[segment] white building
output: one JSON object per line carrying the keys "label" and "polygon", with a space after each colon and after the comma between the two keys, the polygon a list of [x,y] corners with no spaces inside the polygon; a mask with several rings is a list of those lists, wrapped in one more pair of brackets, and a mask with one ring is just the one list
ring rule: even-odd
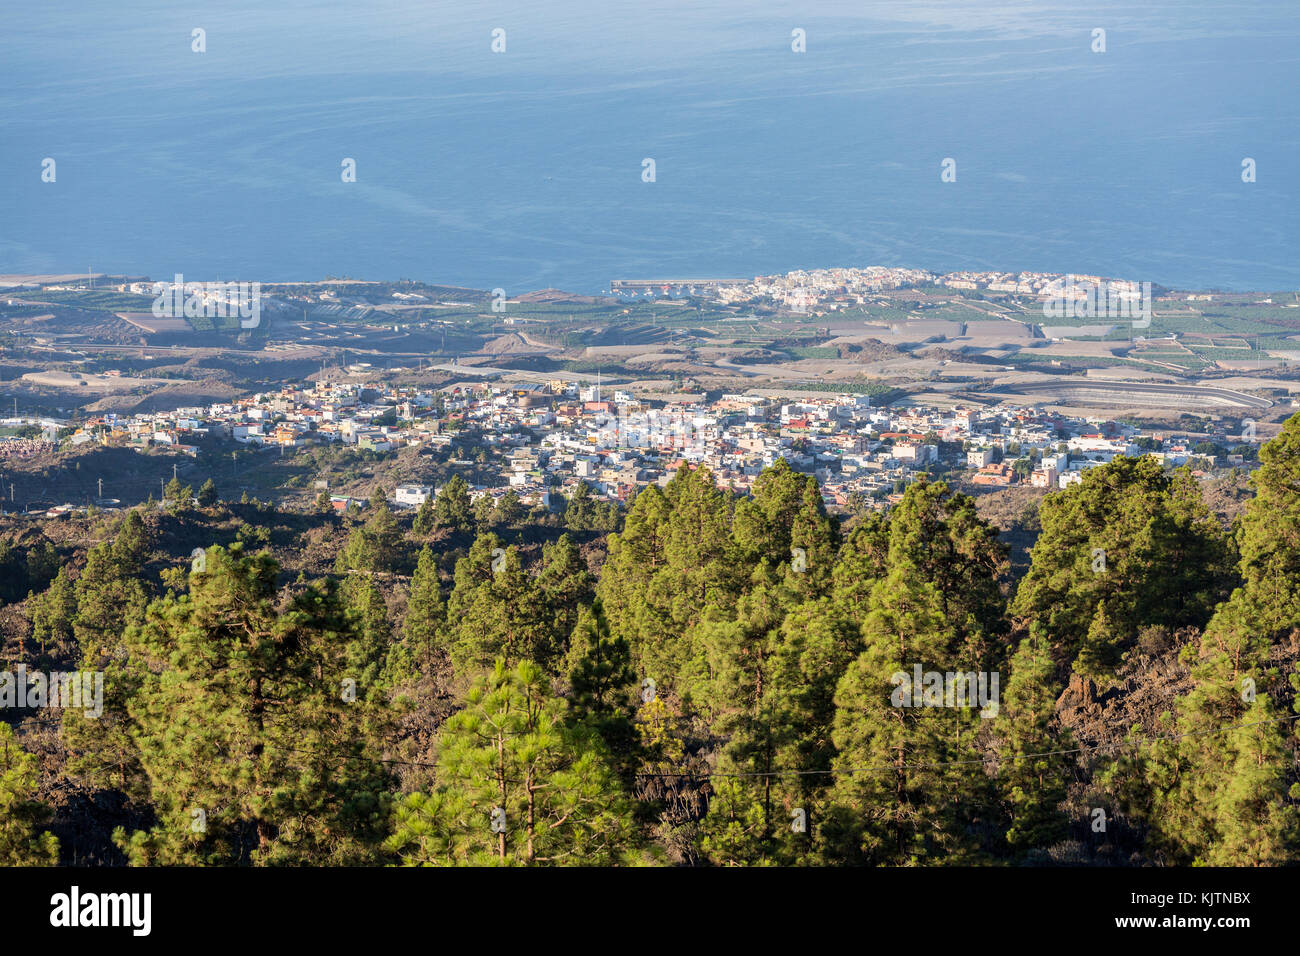
{"label": "white building", "polygon": [[919,466],[937,459],[937,447],[927,444],[896,444],[893,448],[893,456],[896,460],[912,462]]}
{"label": "white building", "polygon": [[397,505],[412,507],[418,507],[433,496],[434,490],[432,486],[409,484],[398,485],[395,490],[394,501]]}

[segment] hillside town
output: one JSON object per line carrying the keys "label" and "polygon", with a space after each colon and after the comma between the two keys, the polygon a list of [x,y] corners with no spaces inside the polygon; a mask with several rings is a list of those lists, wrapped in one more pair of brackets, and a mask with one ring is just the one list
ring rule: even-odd
{"label": "hillside town", "polygon": [[[1168,466],[1250,467],[1254,456],[1253,426],[1228,420],[1208,425],[1210,438],[1160,432],[1145,435],[1133,424],[1097,418],[1074,418],[1028,406],[941,409],[915,406],[874,407],[869,396],[849,394],[786,402],[746,394],[725,394],[709,402],[694,395],[675,402],[639,400],[629,390],[555,380],[548,385],[457,384],[434,390],[349,382],[324,382],[287,387],[230,403],[121,417],[107,413],[84,422],[62,440],[76,446],[88,443],[158,449],[195,458],[205,440],[281,449],[282,455],[315,443],[332,443],[382,455],[407,446],[476,456],[497,478],[474,487],[473,495],[499,498],[512,490],[524,503],[549,507],[553,491],[568,497],[580,481],[597,497],[624,502],[645,484],[665,484],[683,463],[706,465],[721,486],[745,493],[762,470],[782,458],[796,470],[817,476],[827,508],[886,507],[921,473],[962,477],[974,485],[1062,488],[1080,480],[1084,471],[1122,455],[1152,454]],[[403,484],[393,489],[395,505],[415,508],[439,490],[432,485]],[[333,503],[339,511],[358,501],[336,494]]]}

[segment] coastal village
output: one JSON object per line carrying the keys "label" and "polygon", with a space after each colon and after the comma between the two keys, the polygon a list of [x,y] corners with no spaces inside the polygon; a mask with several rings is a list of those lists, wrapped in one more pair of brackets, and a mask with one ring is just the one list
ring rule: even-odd
{"label": "coastal village", "polygon": [[725,304],[773,303],[796,312],[830,312],[867,303],[880,294],[899,289],[932,286],[1010,296],[1020,296],[1049,303],[1064,300],[1084,302],[1090,289],[1101,288],[1128,298],[1136,298],[1141,292],[1140,282],[1089,275],[1030,272],[966,271],[938,274],[924,270],[900,267],[871,266],[859,268],[831,268],[792,271],[785,274],[755,277],[751,280],[702,280],[682,282],[672,279],[661,285],[651,280],[615,283],[615,291],[624,293],[634,288],[649,294],[678,287],[691,293],[704,293]]}

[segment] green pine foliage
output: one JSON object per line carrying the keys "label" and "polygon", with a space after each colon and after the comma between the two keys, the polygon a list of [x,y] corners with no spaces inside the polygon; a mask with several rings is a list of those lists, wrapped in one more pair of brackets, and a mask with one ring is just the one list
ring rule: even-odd
{"label": "green pine foliage", "polygon": [[458,475],[454,475],[439,492],[433,506],[434,527],[450,529],[455,532],[467,533],[473,531],[475,526],[468,484]]}
{"label": "green pine foliage", "polygon": [[276,566],[268,556],[208,548],[206,571],[192,576],[188,593],[151,603],[145,623],[129,629],[124,643],[143,676],[128,706],[131,739],[136,747],[159,823],[147,830],[114,833],[115,842],[133,864],[290,863],[360,863],[374,860],[386,817],[387,774],[382,765],[354,758],[366,754],[379,715],[361,694],[348,694],[356,659],[350,647],[362,639],[334,587],[307,587],[282,610],[276,603]]}
{"label": "green pine foliage", "polygon": [[1262,466],[1252,479],[1256,492],[1237,528],[1241,583],[1218,608],[1199,643],[1184,651],[1192,670],[1192,688],[1166,717],[1165,726],[1180,739],[1158,742],[1117,766],[1114,776],[1142,774],[1145,787],[1130,786],[1124,792],[1130,810],[1150,826],[1152,847],[1174,862],[1210,865],[1280,865],[1296,862],[1300,837],[1300,778],[1296,760],[1300,680],[1295,640],[1300,633],[1300,553],[1300,418],[1293,417],[1259,453]]}
{"label": "green pine foliage", "polygon": [[1064,840],[1068,831],[1068,818],[1062,808],[1066,800],[1070,766],[1069,754],[1059,752],[1071,749],[1072,741],[1069,731],[1055,724],[1055,703],[1062,689],[1053,680],[1053,666],[1047,641],[1039,633],[1024,639],[1009,662],[1010,674],[994,728],[999,738],[998,756],[1001,770],[998,783],[1009,824],[1006,834],[1006,843],[1020,851],[1050,847]]}
{"label": "green pine foliage", "polygon": [[35,799],[38,775],[36,758],[23,750],[8,724],[0,722],[0,866],[52,866],[58,862],[59,848],[57,839],[49,833],[36,829],[39,822],[47,813]]}
{"label": "green pine foliage", "polygon": [[1018,590],[1011,612],[1043,627],[1060,666],[1102,683],[1110,683],[1144,626],[1159,624],[1172,628],[1205,625],[1231,588],[1233,556],[1231,542],[1201,499],[1190,472],[1183,470],[1168,475],[1154,458],[1122,458],[1085,472],[1082,482],[1047,498],[1041,509],[1042,532],[1032,550],[1033,564]]}
{"label": "green pine foliage", "polygon": [[397,806],[388,847],[407,865],[599,865],[625,861],[636,847],[636,837],[627,800],[600,737],[580,721],[570,720],[565,702],[552,693],[549,680],[537,665],[524,660],[511,669],[499,659],[491,671],[472,686],[462,710],[446,722],[439,739],[438,788],[431,793],[413,793]]}

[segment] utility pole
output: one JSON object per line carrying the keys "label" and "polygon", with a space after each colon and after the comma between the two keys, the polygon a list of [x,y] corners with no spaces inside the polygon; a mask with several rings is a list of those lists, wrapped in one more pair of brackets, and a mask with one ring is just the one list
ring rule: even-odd
{"label": "utility pole", "polygon": [[98,497],[102,499],[103,496],[102,486],[103,482],[101,477],[98,481]]}

